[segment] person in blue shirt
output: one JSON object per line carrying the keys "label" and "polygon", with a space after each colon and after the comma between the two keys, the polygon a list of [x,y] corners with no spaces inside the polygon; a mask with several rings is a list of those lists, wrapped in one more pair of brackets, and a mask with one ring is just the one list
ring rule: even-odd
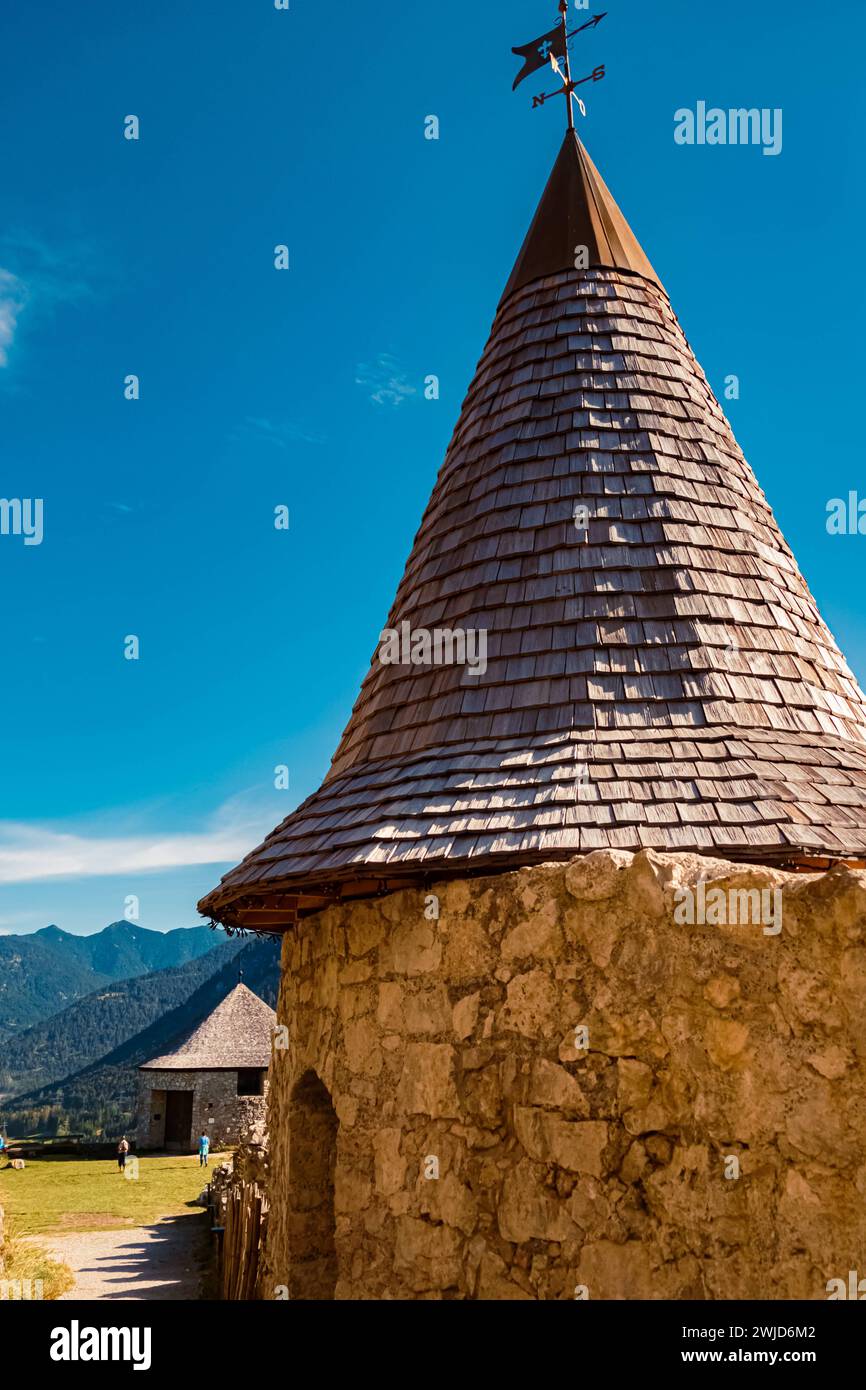
{"label": "person in blue shirt", "polygon": [[208,1162],[210,1141],[207,1134],[202,1133],[199,1140],[199,1154],[200,1166],[208,1166]]}

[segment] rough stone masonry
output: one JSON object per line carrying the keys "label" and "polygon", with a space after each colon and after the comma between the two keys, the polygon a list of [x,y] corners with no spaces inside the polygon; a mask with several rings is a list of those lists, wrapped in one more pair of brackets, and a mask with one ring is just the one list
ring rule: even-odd
{"label": "rough stone masonry", "polygon": [[244,1136],[257,1124],[263,1124],[266,1104],[264,1096],[238,1096],[237,1070],[223,1070],[183,1072],[176,1070],[143,1070],[139,1075],[136,1135],[138,1146],[143,1150],[164,1148],[165,1142],[166,1118],[166,1095],[173,1091],[193,1091],[193,1099],[188,1139],[178,1147],[191,1152],[197,1148],[199,1134],[207,1133],[214,1148],[243,1142]]}
{"label": "rough stone masonry", "polygon": [[[270,1090],[271,1210],[263,1298],[287,1286],[291,1297],[331,1296],[340,1299],[822,1299],[828,1282],[866,1264],[866,874],[841,868],[820,875],[796,875],[688,855],[602,851],[573,861],[447,883],[326,910],[303,921],[284,938],[282,987]],[[782,889],[783,930],[768,936],[757,925],[680,925],[675,919],[677,897],[703,879],[721,889]]]}

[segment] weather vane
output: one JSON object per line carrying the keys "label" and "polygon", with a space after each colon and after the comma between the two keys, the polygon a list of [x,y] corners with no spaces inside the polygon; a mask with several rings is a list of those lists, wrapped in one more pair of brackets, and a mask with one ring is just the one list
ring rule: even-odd
{"label": "weather vane", "polygon": [[[532,97],[533,110],[556,96],[564,95],[566,99],[569,130],[575,129],[572,99],[576,101],[581,112],[585,116],[586,110],[582,100],[574,94],[577,87],[587,82],[597,82],[605,77],[605,65],[597,66],[590,75],[574,81],[571,76],[568,41],[582,31],[596,27],[606,16],[606,12],[599,14],[572,31],[567,29],[568,0],[560,0],[559,7],[561,18],[560,23],[553,29],[527,45],[513,48],[513,52],[524,59],[524,65],[514,81],[513,90],[528,76],[550,64],[564,85],[555,92]],[[564,72],[559,63],[558,59],[564,60]]]}

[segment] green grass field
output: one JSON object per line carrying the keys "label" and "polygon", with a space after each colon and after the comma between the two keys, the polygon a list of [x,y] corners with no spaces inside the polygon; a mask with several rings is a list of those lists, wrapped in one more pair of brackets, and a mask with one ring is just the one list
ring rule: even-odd
{"label": "green grass field", "polygon": [[[208,1181],[208,1170],[200,1169],[197,1156],[140,1156],[137,1180],[127,1179],[120,1174],[115,1161],[56,1157],[30,1159],[24,1171],[0,1168],[0,1202],[13,1233],[19,1237],[35,1234],[122,1228],[148,1224],[163,1216],[202,1210],[192,1205]],[[211,1154],[211,1171],[224,1156]]]}

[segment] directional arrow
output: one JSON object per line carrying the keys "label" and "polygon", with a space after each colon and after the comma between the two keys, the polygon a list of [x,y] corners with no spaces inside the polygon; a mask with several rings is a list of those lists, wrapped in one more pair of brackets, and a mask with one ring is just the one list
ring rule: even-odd
{"label": "directional arrow", "polygon": [[568,33],[567,37],[570,38],[583,31],[590,28],[595,27],[606,17],[607,12],[604,12],[592,18],[583,25],[576,29]]}

